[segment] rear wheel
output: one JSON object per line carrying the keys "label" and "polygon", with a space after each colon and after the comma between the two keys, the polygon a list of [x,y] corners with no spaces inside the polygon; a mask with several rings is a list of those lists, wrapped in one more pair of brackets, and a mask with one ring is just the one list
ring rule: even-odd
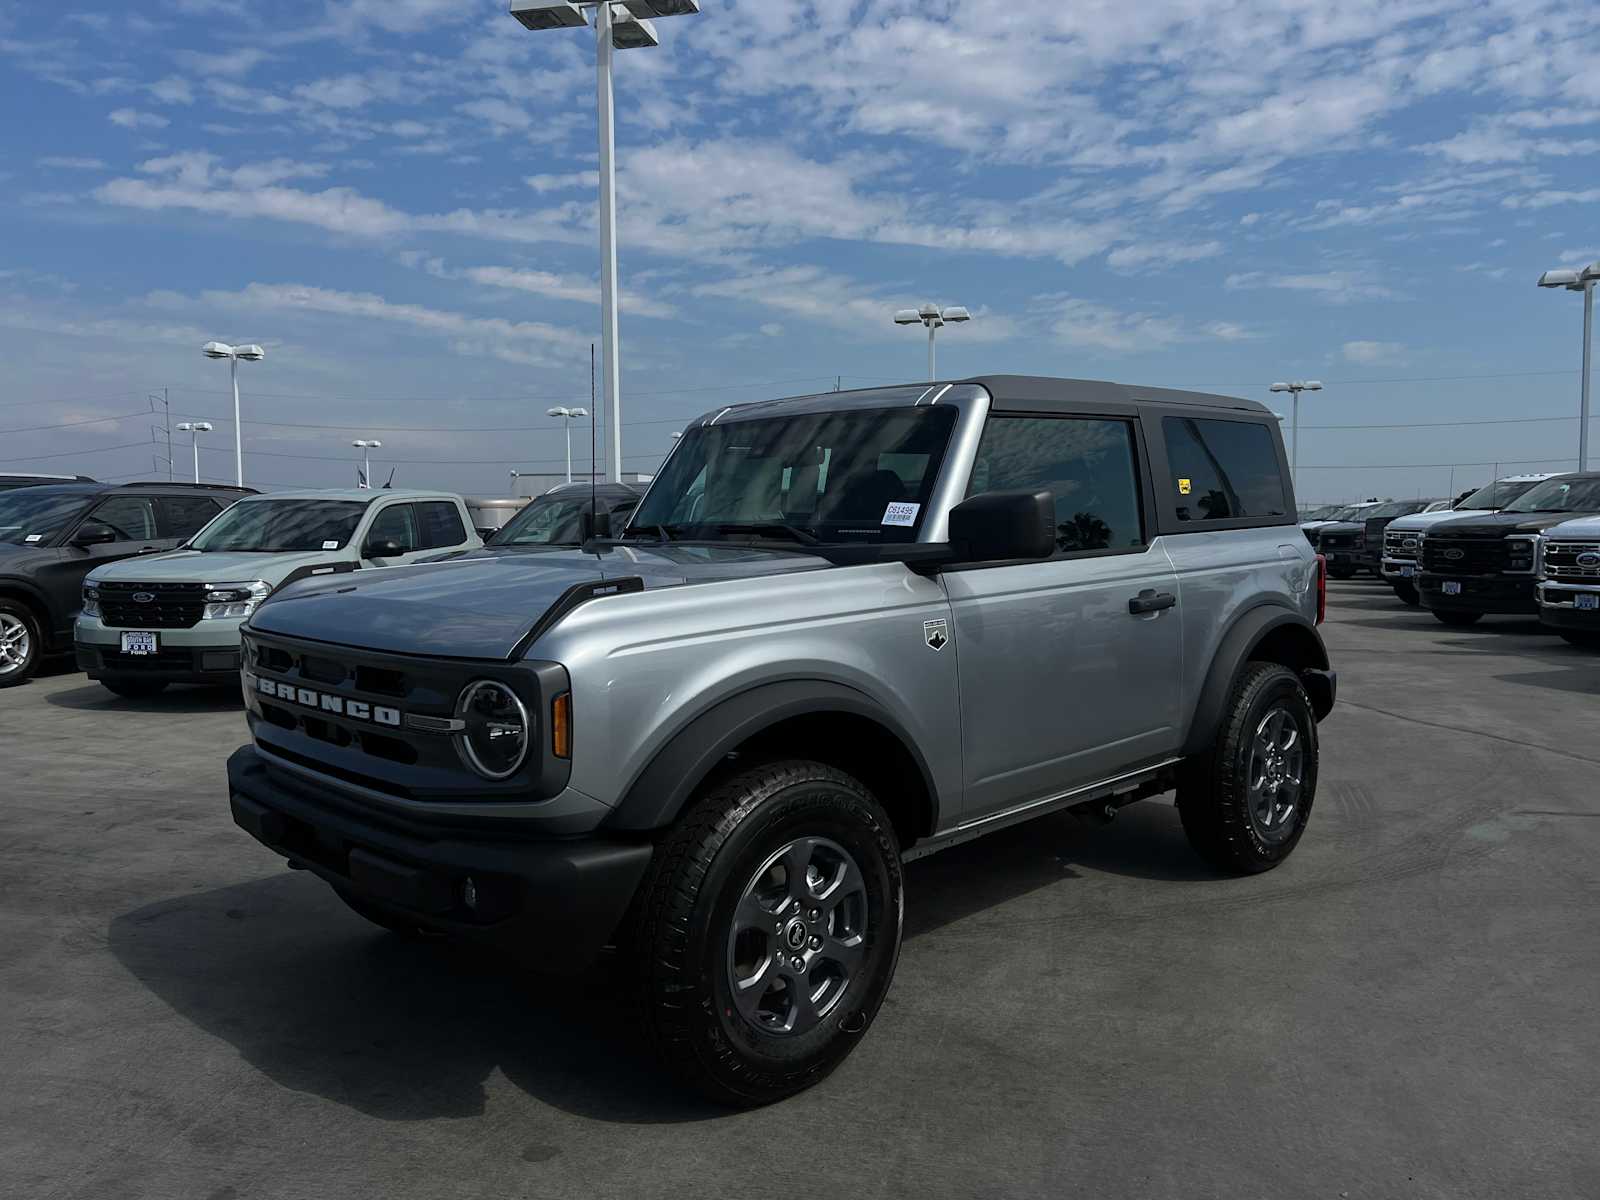
{"label": "rear wheel", "polygon": [[1420,596],[1414,584],[1408,581],[1392,583],[1395,596],[1408,606],[1415,607],[1420,606]]}
{"label": "rear wheel", "polygon": [[1560,629],[1560,636],[1571,645],[1585,650],[1600,651],[1600,631],[1592,630]]}
{"label": "rear wheel", "polygon": [[103,675],[100,679],[101,685],[117,695],[126,698],[142,698],[149,697],[162,693],[168,686],[170,681],[127,675]]}
{"label": "rear wheel", "polygon": [[892,980],[900,949],[903,902],[901,867],[893,827],[874,797],[854,778],[822,763],[788,760],[750,770],[717,787],[690,809],[659,847],[638,897],[630,957],[636,967],[646,1032],[665,1063],[686,1082],[722,1103],[751,1107],[783,1099],[822,1080],[851,1052],[874,1018]]}
{"label": "rear wheel", "polygon": [[1290,855],[1304,832],[1315,796],[1319,755],[1315,717],[1303,684],[1293,671],[1276,663],[1249,663],[1234,683],[1213,749],[1186,762],[1180,773],[1177,801],[1183,826],[1193,848],[1220,870],[1256,874],[1275,867]]}
{"label": "rear wheel", "polygon": [[1441,622],[1448,626],[1455,627],[1466,627],[1474,624],[1480,620],[1484,614],[1482,612],[1458,610],[1433,610],[1435,617]]}
{"label": "rear wheel", "polygon": [[36,673],[44,648],[39,620],[31,609],[21,602],[9,599],[0,599],[0,688],[16,686],[26,682]]}

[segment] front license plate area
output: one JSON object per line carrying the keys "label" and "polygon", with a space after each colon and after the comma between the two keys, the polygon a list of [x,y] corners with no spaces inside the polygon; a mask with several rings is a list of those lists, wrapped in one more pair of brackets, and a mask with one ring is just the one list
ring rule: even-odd
{"label": "front license plate area", "polygon": [[1600,609],[1600,595],[1580,593],[1575,596],[1574,602],[1576,609],[1591,610]]}
{"label": "front license plate area", "polygon": [[1403,565],[1400,569],[1400,574],[1402,578],[1413,578],[1416,573],[1416,569],[1414,565]]}
{"label": "front license plate area", "polygon": [[1458,581],[1445,581],[1442,585],[1442,591],[1444,595],[1456,596],[1462,594],[1462,584]]}
{"label": "front license plate area", "polygon": [[130,631],[121,633],[121,653],[133,656],[149,656],[158,654],[158,635],[153,632],[135,632]]}

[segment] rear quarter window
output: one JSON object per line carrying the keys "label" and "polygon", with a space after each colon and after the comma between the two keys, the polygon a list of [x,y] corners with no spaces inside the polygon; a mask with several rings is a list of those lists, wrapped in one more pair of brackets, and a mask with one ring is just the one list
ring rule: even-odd
{"label": "rear quarter window", "polygon": [[1264,423],[1223,419],[1166,416],[1162,422],[1174,516],[1179,526],[1200,527],[1221,522],[1258,521],[1264,524],[1278,523],[1288,515],[1287,493],[1274,431]]}

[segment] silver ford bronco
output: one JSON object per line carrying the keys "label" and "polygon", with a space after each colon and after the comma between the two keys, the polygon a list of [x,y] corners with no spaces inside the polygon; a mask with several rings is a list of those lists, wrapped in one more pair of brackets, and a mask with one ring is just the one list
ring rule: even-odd
{"label": "silver ford bronco", "polygon": [[1264,872],[1286,859],[1304,833],[1316,792],[1319,720],[1333,708],[1336,680],[1317,629],[1326,600],[1323,568],[1301,533],[1276,420],[1262,405],[1232,398],[1095,382],[1005,376],[803,397],[717,410],[690,424],[628,523],[567,552],[470,552],[438,563],[304,581],[262,603],[245,626],[243,679],[253,740],[228,762],[234,820],[268,847],[325,879],[358,914],[401,935],[442,934],[491,943],[548,970],[581,968],[613,944],[631,972],[651,1043],[683,1079],[729,1104],[770,1103],[819,1081],[851,1051],[878,1013],[901,953],[904,862],[1036,816],[1078,806],[1099,814],[1171,791],[1192,846],[1223,873]]}

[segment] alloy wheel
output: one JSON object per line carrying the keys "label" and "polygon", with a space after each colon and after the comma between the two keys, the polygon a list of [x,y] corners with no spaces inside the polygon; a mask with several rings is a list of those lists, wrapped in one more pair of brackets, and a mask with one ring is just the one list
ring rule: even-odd
{"label": "alloy wheel", "polygon": [[1277,705],[1268,710],[1257,725],[1250,744],[1249,787],[1249,810],[1252,823],[1263,840],[1280,841],[1292,828],[1303,794],[1305,757],[1300,728],[1293,714],[1285,706]]}

